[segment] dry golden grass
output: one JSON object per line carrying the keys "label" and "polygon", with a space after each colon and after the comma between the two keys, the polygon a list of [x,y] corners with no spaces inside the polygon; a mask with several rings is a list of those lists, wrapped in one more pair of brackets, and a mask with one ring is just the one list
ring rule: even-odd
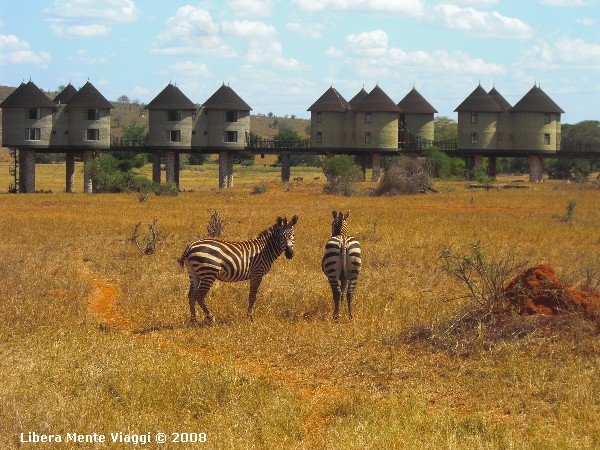
{"label": "dry golden grass", "polygon": [[[182,187],[194,190],[175,197],[151,197],[142,204],[134,194],[110,195],[63,194],[64,166],[38,166],[38,188],[53,189],[54,195],[0,195],[0,296],[3,305],[0,314],[0,448],[19,448],[19,433],[198,432],[207,433],[209,448],[465,448],[597,448],[600,444],[600,341],[592,323],[573,328],[576,319],[551,326],[525,318],[529,332],[492,341],[484,329],[472,329],[472,336],[454,337],[456,347],[469,338],[471,352],[457,353],[403,339],[408,329],[448,321],[460,308],[461,287],[442,273],[437,259],[441,249],[449,244],[483,241],[492,253],[515,243],[518,254],[534,263],[548,262],[573,283],[581,282],[585,268],[600,268],[600,188],[591,184],[542,183],[525,190],[468,191],[463,183],[438,183],[441,194],[404,197],[336,197],[321,194],[324,180],[315,169],[305,169],[304,183],[280,184],[278,170],[258,166],[245,172],[236,168],[235,189],[218,191],[216,168],[181,172]],[[299,214],[294,260],[278,259],[259,291],[253,324],[246,317],[248,283],[215,283],[207,301],[217,321],[213,327],[188,327],[187,276],[175,262],[188,242],[206,234],[206,223],[215,209],[227,223],[226,239],[252,238],[282,215]],[[349,321],[343,308],[339,323],[333,322],[331,293],[319,266],[332,209],[351,211],[350,231],[361,240],[364,262],[355,300],[355,320]],[[136,223],[149,224],[155,219],[168,238],[155,255],[143,256],[128,240]],[[570,199],[578,202],[571,222],[561,221]],[[252,187],[267,182],[268,192],[253,196]],[[84,448],[125,448],[122,444],[90,444]],[[198,448],[180,443],[159,448]],[[78,447],[38,445],[34,448],[83,448]],[[374,187],[373,183],[363,183],[361,191]]]}

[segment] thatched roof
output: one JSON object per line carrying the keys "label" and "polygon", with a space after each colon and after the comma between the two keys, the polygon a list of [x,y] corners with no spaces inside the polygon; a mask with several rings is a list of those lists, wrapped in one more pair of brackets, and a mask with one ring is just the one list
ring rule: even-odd
{"label": "thatched roof", "polygon": [[14,91],[0,104],[0,108],[55,108],[55,104],[48,98],[48,96],[31,81],[27,83],[23,83]]}
{"label": "thatched roof", "polygon": [[401,110],[389,96],[377,85],[361,102],[353,106],[356,111],[381,112],[401,112]]}
{"label": "thatched roof", "polygon": [[54,97],[53,102],[59,104],[68,104],[70,100],[74,97],[75,94],[77,94],[77,90],[73,85],[69,83],[61,92]]}
{"label": "thatched roof", "polygon": [[398,104],[403,113],[416,114],[433,114],[439,112],[417,91],[414,87]]}
{"label": "thatched roof", "polygon": [[316,102],[307,109],[309,111],[332,112],[345,112],[349,110],[351,106],[337,90],[331,86]]}
{"label": "thatched roof", "polygon": [[364,87],[348,102],[352,107],[353,107],[364,100],[364,99],[368,94]]}
{"label": "thatched roof", "polygon": [[514,112],[523,112],[558,113],[564,113],[565,111],[560,108],[539,86],[534,86],[520,101],[515,104],[511,111]]}
{"label": "thatched roof", "polygon": [[478,85],[476,89],[453,111],[458,112],[500,112],[504,109],[494,100],[491,95],[486,92],[481,85]]}
{"label": "thatched roof", "polygon": [[112,109],[113,107],[111,103],[88,81],[69,101],[68,108],[105,108]]}
{"label": "thatched roof", "polygon": [[169,83],[146,107],[146,109],[175,110],[195,110],[196,106],[189,98],[182,93],[180,89],[173,84]]}
{"label": "thatched roof", "polygon": [[221,110],[249,111],[253,109],[231,88],[223,84],[202,106],[207,109]]}
{"label": "thatched roof", "polygon": [[489,94],[503,110],[510,110],[512,107],[508,101],[497,91],[495,87],[493,87],[489,92]]}

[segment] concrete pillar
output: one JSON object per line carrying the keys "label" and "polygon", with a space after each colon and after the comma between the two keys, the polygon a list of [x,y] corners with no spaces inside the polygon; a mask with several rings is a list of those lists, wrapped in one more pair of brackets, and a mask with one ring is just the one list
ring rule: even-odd
{"label": "concrete pillar", "polygon": [[75,154],[72,152],[68,152],[66,155],[66,161],[65,184],[65,192],[70,193],[74,193],[74,185],[75,163]]}
{"label": "concrete pillar", "polygon": [[159,151],[155,151],[153,155],[152,168],[152,181],[157,184],[161,184],[161,152]]}
{"label": "concrete pillar", "polygon": [[471,155],[466,157],[466,161],[467,177],[469,180],[473,180],[480,172],[483,166],[483,155]]}
{"label": "concrete pillar", "polygon": [[366,172],[367,166],[366,155],[362,154],[357,156],[359,166],[362,173],[362,181],[366,181]]}
{"label": "concrete pillar", "polygon": [[84,185],[83,187],[84,193],[93,193],[93,184],[92,180],[90,164],[93,158],[93,152],[89,150],[85,150],[87,151],[83,151],[84,175]]}
{"label": "concrete pillar", "polygon": [[219,153],[219,189],[222,189],[228,187],[228,164],[229,154],[224,151]]}
{"label": "concrete pillar", "polygon": [[24,187],[24,193],[35,193],[35,150],[30,149],[22,150],[24,157],[24,168],[23,172],[24,178],[22,178],[20,182]]}
{"label": "concrete pillar", "polygon": [[233,187],[233,176],[234,170],[233,172],[234,163],[234,159],[232,154],[228,154],[227,165],[227,187],[229,188]]}
{"label": "concrete pillar", "polygon": [[179,190],[180,180],[180,155],[179,153],[175,153],[174,158],[174,182],[176,185]]}
{"label": "concrete pillar", "polygon": [[286,152],[282,152],[281,157],[281,162],[282,166],[281,171],[281,181],[284,182],[288,182],[290,181],[291,171],[291,167],[290,154]]}
{"label": "concrete pillar", "polygon": [[530,168],[530,172],[529,181],[532,182],[541,182],[543,174],[543,160],[541,156],[537,155],[533,155],[529,157]]}
{"label": "concrete pillar", "polygon": [[176,154],[172,151],[165,152],[166,168],[166,183],[175,183],[175,160]]}
{"label": "concrete pillar", "polygon": [[491,156],[488,158],[488,162],[487,175],[495,178],[497,174],[497,159],[495,156]]}
{"label": "concrete pillar", "polygon": [[18,188],[18,193],[26,193],[25,180],[26,176],[25,173],[25,169],[26,165],[25,160],[25,150],[18,150],[18,156],[17,154],[18,162],[18,181],[19,179]]}
{"label": "concrete pillar", "polygon": [[381,155],[375,152],[372,156],[372,181],[376,182],[380,180],[381,172],[381,168],[380,161]]}

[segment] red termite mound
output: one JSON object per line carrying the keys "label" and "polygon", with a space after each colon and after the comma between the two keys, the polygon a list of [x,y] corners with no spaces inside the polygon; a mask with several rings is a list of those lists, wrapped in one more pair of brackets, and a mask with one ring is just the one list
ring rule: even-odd
{"label": "red termite mound", "polygon": [[507,300],[522,314],[537,314],[556,315],[568,312],[581,311],[587,315],[594,316],[600,313],[600,296],[572,288],[562,282],[557,276],[553,267],[544,263],[527,269],[512,280],[508,285],[505,290]]}

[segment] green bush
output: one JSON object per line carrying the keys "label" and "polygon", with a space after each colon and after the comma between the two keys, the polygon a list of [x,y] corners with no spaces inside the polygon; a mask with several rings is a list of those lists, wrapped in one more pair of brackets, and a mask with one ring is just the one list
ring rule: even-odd
{"label": "green bush", "polygon": [[433,146],[426,149],[424,153],[425,160],[430,176],[437,178],[443,179],[464,178],[465,166],[464,161],[459,158],[452,158],[440,150],[436,147]]}
{"label": "green bush", "polygon": [[362,180],[363,176],[361,171],[354,163],[354,157],[346,155],[337,155],[330,158],[323,159],[321,162],[322,169],[328,181],[324,188],[324,192],[330,194],[350,196],[354,191],[354,183]]}

